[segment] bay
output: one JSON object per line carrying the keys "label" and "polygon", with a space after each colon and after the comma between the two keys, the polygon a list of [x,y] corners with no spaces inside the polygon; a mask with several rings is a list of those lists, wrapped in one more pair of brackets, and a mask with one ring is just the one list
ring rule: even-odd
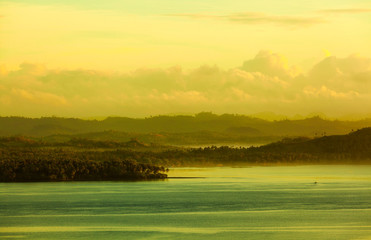
{"label": "bay", "polygon": [[195,239],[353,239],[362,240],[371,239],[371,166],[278,166],[239,168],[179,168],[170,170],[169,179],[162,181],[136,182],[58,182],[34,183],[0,183],[0,239]]}

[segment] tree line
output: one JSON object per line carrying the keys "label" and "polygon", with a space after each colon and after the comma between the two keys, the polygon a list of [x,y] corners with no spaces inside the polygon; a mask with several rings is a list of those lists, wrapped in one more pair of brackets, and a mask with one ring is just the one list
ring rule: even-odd
{"label": "tree line", "polygon": [[129,157],[122,158],[114,154],[106,154],[105,152],[87,151],[80,151],[64,149],[42,148],[2,148],[0,151],[0,182],[6,182],[29,181],[60,181],[111,180],[135,180],[158,179],[163,179],[167,177],[166,172],[168,170],[161,166],[157,166],[146,163],[139,163]]}
{"label": "tree line", "polygon": [[145,145],[134,139],[126,143],[115,143],[82,139],[77,139],[64,143],[51,144],[22,137],[0,138],[0,181],[54,181],[77,180],[121,180],[166,178],[165,167],[188,166],[230,166],[280,164],[371,164],[371,128],[366,128],[346,135],[328,136],[312,139],[303,137],[286,139],[270,144],[258,147],[233,147],[223,146],[219,147],[213,146],[201,148],[188,148]]}

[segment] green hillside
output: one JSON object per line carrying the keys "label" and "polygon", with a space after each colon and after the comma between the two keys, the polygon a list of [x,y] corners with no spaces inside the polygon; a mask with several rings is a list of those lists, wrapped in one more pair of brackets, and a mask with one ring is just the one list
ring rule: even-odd
{"label": "green hillside", "polygon": [[225,114],[220,115],[204,112],[191,116],[158,116],[146,118],[140,118],[110,117],[100,121],[94,120],[86,120],[71,118],[60,118],[56,117],[40,118],[6,117],[0,117],[0,136],[9,136],[22,135],[37,138],[42,138],[46,141],[62,142],[75,138],[85,138],[99,140],[106,140],[127,141],[134,137],[146,143],[172,144],[179,145],[201,145],[222,143],[230,145],[234,143],[239,144],[260,144],[272,142],[287,137],[303,136],[308,137],[316,137],[343,134],[359,129],[371,126],[371,119],[352,121],[328,120],[317,117],[299,120],[292,120],[270,121],[260,119],[242,115]]}

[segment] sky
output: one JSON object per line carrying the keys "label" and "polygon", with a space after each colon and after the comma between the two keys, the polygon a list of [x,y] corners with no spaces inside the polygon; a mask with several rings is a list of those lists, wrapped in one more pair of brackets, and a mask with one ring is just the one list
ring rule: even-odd
{"label": "sky", "polygon": [[18,0],[6,1],[0,0],[0,116],[25,116],[29,117],[52,116],[73,117],[116,116],[140,117],[163,114],[189,114],[202,112],[249,114],[267,112],[285,115],[320,113],[335,117],[350,116],[371,116],[371,2],[367,0],[314,0],[308,1],[276,0],[176,0],[137,0],[133,1],[123,0]]}

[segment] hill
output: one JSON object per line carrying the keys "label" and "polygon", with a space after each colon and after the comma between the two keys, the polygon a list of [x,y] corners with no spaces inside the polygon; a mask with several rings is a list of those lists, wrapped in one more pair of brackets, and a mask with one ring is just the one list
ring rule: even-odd
{"label": "hill", "polygon": [[371,157],[371,128],[365,128],[345,135],[340,135],[326,136],[318,138],[313,139],[305,138],[287,138],[277,142],[260,147],[259,149],[266,151],[275,152],[301,152],[321,154],[324,153],[334,153],[365,154],[363,155]]}
{"label": "hill", "polygon": [[3,156],[31,156],[37,158],[40,154],[60,157],[58,152],[69,155],[85,157],[83,156],[89,156],[97,160],[105,158],[110,156],[112,159],[127,160],[133,160],[140,163],[160,165],[169,167],[174,166],[228,166],[280,164],[371,164],[371,128],[366,128],[344,135],[340,135],[326,136],[314,138],[303,137],[291,138],[286,138],[273,143],[258,147],[233,147],[223,146],[219,147],[215,146],[192,148],[177,147],[157,145],[148,145],[143,143],[136,139],[125,142],[92,140],[79,138],[73,139],[63,143],[50,143],[37,140],[37,141],[23,137],[6,137],[0,139],[0,150],[2,149]]}
{"label": "hill", "polygon": [[146,118],[140,118],[110,117],[100,121],[94,120],[85,120],[73,118],[60,118],[56,117],[38,118],[8,117],[0,117],[0,136],[8,136],[21,135],[44,139],[46,141],[62,142],[75,138],[85,138],[99,140],[106,140],[127,141],[132,138],[136,138],[147,143],[173,144],[180,145],[200,145],[221,143],[230,144],[235,143],[240,144],[269,143],[285,137],[303,136],[308,137],[316,137],[349,133],[354,130],[371,126],[371,119],[356,121],[333,121],[315,117],[299,120],[291,120],[269,121],[242,115],[227,114],[219,115],[204,112],[191,116],[158,116]]}

